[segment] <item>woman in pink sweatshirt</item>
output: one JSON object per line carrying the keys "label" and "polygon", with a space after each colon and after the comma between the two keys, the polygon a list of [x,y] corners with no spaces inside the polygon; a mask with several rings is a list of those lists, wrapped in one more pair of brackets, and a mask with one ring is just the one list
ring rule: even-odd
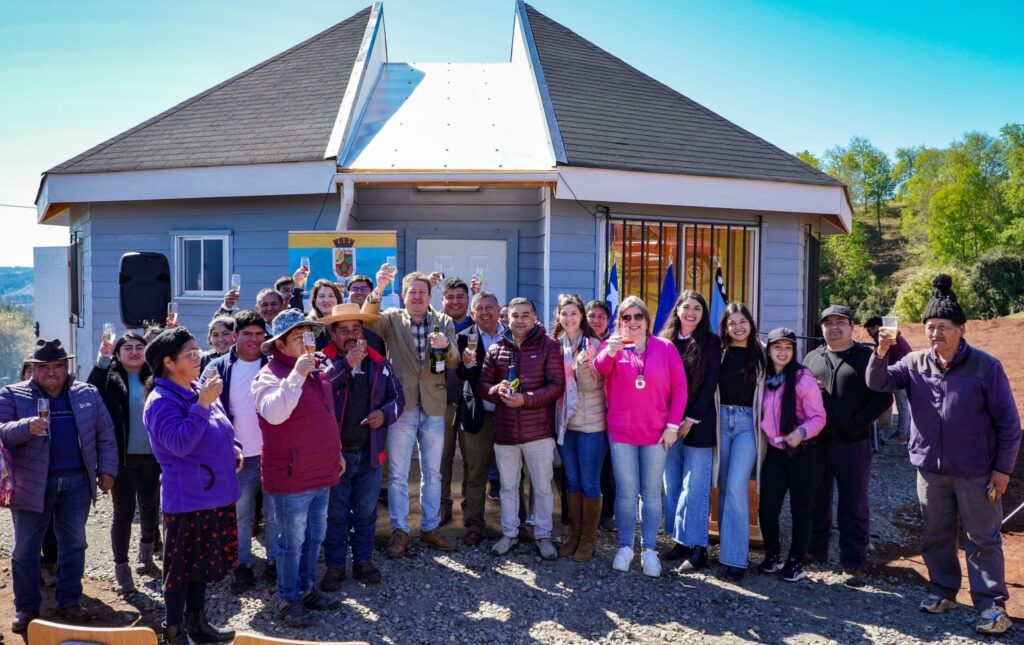
{"label": "woman in pink sweatshirt", "polygon": [[[815,489],[821,477],[824,463],[820,445],[815,438],[825,426],[826,416],[819,386],[813,375],[795,360],[796,334],[787,328],[777,328],[769,332],[767,344],[767,371],[762,402],[761,429],[767,439],[761,475],[759,517],[765,550],[765,558],[758,568],[760,574],[776,574],[782,581],[795,582],[804,578],[803,563],[811,527],[811,512]],[[788,490],[792,517],[792,534],[788,560],[783,561],[780,554],[779,516]]]}
{"label": "woman in pink sweatshirt", "polygon": [[644,574],[655,577],[661,574],[661,564],[654,548],[662,511],[661,481],[667,451],[676,440],[687,402],[687,383],[682,360],[671,342],[651,335],[651,317],[646,304],[639,297],[629,296],[621,302],[614,333],[602,347],[594,361],[594,368],[606,378],[607,426],[616,490],[616,516],[620,546],[612,565],[615,570],[628,571],[633,558],[638,497],[642,502],[641,533],[641,561]]}

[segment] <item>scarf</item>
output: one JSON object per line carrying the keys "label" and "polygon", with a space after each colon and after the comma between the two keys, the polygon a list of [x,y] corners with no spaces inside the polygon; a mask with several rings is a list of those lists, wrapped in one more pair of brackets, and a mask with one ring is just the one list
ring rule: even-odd
{"label": "scarf", "polygon": [[785,377],[785,373],[778,373],[767,377],[765,380],[765,386],[770,390],[776,390],[784,383]]}
{"label": "scarf", "polygon": [[562,350],[565,375],[565,391],[556,404],[557,445],[563,445],[568,422],[576,412],[579,402],[578,389],[574,369],[574,357],[581,344],[583,333],[578,333],[575,341],[570,341],[568,334],[564,334],[561,339]]}

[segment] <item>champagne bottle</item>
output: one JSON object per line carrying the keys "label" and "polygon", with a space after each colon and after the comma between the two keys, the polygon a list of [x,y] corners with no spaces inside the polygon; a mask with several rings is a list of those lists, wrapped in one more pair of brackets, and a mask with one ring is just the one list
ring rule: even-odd
{"label": "champagne bottle", "polygon": [[521,385],[519,377],[518,377],[515,365],[514,364],[509,366],[507,378],[509,385],[509,394],[513,395],[519,392]]}
{"label": "champagne bottle", "polygon": [[[430,348],[430,363],[431,373],[436,374],[443,374],[445,371],[445,349],[433,347]],[[433,334],[441,334],[439,323],[435,322],[433,329]]]}

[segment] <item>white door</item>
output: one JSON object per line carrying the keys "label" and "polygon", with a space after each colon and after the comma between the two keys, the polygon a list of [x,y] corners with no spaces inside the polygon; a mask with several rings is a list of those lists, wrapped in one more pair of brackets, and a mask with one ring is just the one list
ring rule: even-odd
{"label": "white door", "polygon": [[59,338],[68,353],[74,353],[75,345],[70,317],[69,255],[67,246],[60,247],[34,247],[34,272],[35,318],[39,325],[40,337],[48,339]]}
{"label": "white door", "polygon": [[[435,271],[441,271],[446,278],[457,276],[469,283],[472,276],[477,273],[483,273],[483,290],[495,293],[500,303],[506,303],[507,255],[507,242],[503,240],[468,240],[418,239],[417,244],[417,255],[416,270],[428,274]],[[440,311],[441,296],[439,288],[433,293],[432,304]]]}

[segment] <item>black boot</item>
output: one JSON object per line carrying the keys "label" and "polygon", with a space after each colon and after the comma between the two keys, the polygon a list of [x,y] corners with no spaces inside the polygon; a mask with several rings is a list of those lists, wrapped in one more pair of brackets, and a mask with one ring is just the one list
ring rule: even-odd
{"label": "black boot", "polygon": [[692,551],[688,558],[683,561],[679,568],[680,571],[694,571],[708,567],[708,562],[707,547],[697,546],[692,548]]}
{"label": "black boot", "polygon": [[210,624],[205,613],[205,609],[197,612],[186,612],[184,616],[184,629],[190,639],[196,643],[230,642],[235,636],[235,632],[231,630],[217,628]]}
{"label": "black boot", "polygon": [[161,643],[164,645],[190,645],[182,624],[178,624],[169,626],[165,624],[162,625],[163,634]]}

